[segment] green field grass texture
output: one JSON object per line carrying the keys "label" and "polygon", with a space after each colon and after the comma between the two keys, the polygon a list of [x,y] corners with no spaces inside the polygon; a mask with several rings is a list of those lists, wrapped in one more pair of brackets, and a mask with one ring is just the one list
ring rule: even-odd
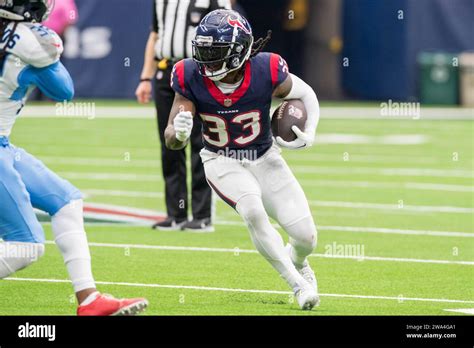
{"label": "green field grass texture", "polygon": [[[151,303],[147,314],[156,315],[443,315],[457,314],[444,310],[474,308],[473,153],[473,121],[405,120],[321,119],[318,135],[363,135],[367,141],[359,143],[323,142],[308,150],[282,153],[305,190],[318,228],[318,246],[309,261],[317,273],[322,305],[310,312],[301,312],[284,282],[256,251],[239,216],[221,201],[216,204],[216,233],[156,232],[145,226],[87,225],[95,276],[100,290],[119,296],[146,296]],[[79,187],[86,195],[86,201],[165,211],[156,124],[153,119],[134,119],[132,107],[128,119],[20,118],[14,130],[12,142],[40,158],[52,169]],[[76,306],[61,256],[55,246],[49,224],[44,224],[48,242],[46,255],[37,263],[0,283],[0,315],[74,314]],[[395,135],[416,135],[423,139],[418,145],[381,144],[377,139]],[[347,247],[364,252],[362,258],[330,257],[335,250]]]}

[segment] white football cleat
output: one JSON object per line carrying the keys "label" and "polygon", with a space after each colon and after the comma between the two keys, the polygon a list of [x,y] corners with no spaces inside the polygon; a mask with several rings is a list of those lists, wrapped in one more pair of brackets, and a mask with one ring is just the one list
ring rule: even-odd
{"label": "white football cleat", "polygon": [[311,285],[308,284],[301,288],[298,288],[295,292],[295,296],[299,305],[302,310],[310,310],[314,307],[319,305],[320,300],[318,295],[316,291]]}
{"label": "white football cleat", "polygon": [[[311,300],[305,300],[304,297],[311,295],[298,295],[298,291],[306,291],[302,289],[295,291],[295,295],[301,308],[304,310],[309,310],[316,306],[320,306],[320,299],[318,293],[318,289],[317,280],[315,274],[310,265],[308,261],[306,260],[301,268],[294,266],[308,284],[313,290],[316,298],[314,301],[310,299]],[[288,243],[286,247],[291,259],[291,250],[292,246]],[[299,296],[303,299],[300,302]],[[307,302],[305,305],[305,301]]]}
{"label": "white football cleat", "polygon": [[302,276],[315,290],[317,293],[318,289],[317,282],[315,274],[310,265],[308,261],[306,261],[301,269],[296,268]]}
{"label": "white football cleat", "polygon": [[[315,274],[310,265],[308,261],[306,260],[301,268],[295,265],[295,267],[297,270],[308,283],[313,286],[313,287],[318,293],[318,289],[317,282]],[[287,251],[290,256],[290,260],[291,258],[291,253],[292,245],[288,243],[286,246]]]}

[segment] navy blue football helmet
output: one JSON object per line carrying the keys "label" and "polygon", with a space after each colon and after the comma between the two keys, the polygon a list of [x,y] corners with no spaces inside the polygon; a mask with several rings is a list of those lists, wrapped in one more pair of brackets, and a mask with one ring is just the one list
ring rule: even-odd
{"label": "navy blue football helmet", "polygon": [[201,75],[208,77],[215,81],[221,80],[230,72],[240,69],[249,58],[250,56],[254,39],[252,33],[252,29],[248,21],[237,12],[230,10],[215,10],[206,15],[202,20],[196,30],[196,34],[195,38],[192,42],[193,48],[193,59],[199,66]]}
{"label": "navy blue football helmet", "polygon": [[46,20],[51,12],[54,6],[54,0],[0,0],[0,17],[9,20],[17,21],[36,22],[42,22]]}

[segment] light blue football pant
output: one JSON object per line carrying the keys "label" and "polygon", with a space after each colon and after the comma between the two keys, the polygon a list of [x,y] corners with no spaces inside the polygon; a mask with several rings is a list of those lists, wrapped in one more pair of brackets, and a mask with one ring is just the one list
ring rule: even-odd
{"label": "light blue football pant", "polygon": [[40,161],[25,151],[10,144],[8,138],[0,136],[0,238],[8,242],[44,243],[45,239],[44,232],[32,208],[37,208],[52,216],[71,201],[83,198],[81,192],[67,181],[61,178],[50,170]]}

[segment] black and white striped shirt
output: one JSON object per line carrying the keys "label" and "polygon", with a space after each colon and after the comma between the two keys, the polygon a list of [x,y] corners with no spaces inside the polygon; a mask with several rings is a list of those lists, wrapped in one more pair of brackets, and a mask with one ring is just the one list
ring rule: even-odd
{"label": "black and white striped shirt", "polygon": [[179,59],[192,57],[192,47],[191,42],[194,37],[195,29],[201,20],[207,13],[220,8],[231,9],[231,0],[154,0],[153,31],[158,32],[158,38],[155,49],[157,59]]}

